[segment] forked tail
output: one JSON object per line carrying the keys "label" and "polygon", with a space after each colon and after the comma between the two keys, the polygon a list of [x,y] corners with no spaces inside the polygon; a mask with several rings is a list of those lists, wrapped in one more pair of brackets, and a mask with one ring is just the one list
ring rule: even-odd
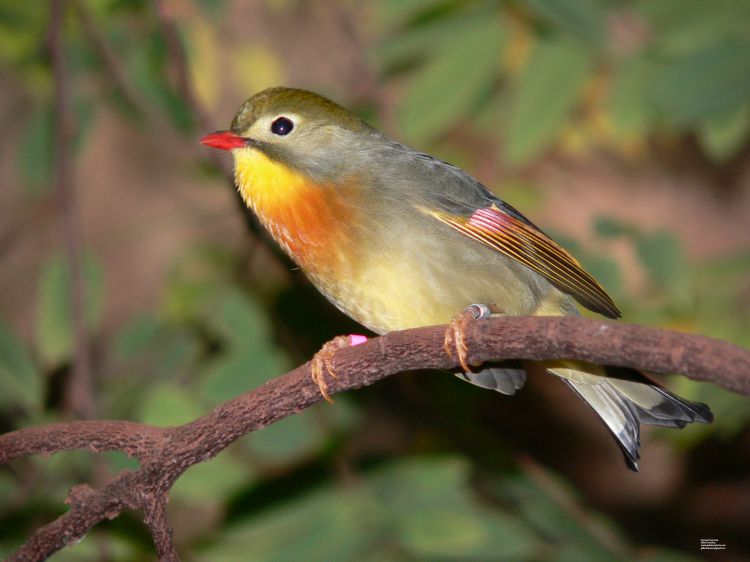
{"label": "forked tail", "polygon": [[547,369],[550,373],[561,376],[565,381],[598,415],[615,438],[623,451],[626,463],[631,470],[638,471],[638,467],[641,423],[676,428],[682,428],[692,422],[709,423],[713,422],[713,415],[706,404],[685,400],[673,394],[641,373],[631,369],[607,367],[607,377],[573,371],[581,376],[571,376],[571,369]]}

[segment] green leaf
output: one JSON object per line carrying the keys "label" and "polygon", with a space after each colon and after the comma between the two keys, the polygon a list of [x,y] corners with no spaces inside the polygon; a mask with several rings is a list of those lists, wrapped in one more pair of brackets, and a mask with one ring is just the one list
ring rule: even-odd
{"label": "green leaf", "polygon": [[289,370],[292,366],[287,356],[276,349],[268,342],[268,347],[264,349],[258,349],[258,341],[251,349],[231,351],[218,357],[211,365],[201,387],[201,396],[212,404],[227,400],[239,394],[260,386],[272,378]]}
{"label": "green leaf", "polygon": [[[67,263],[60,254],[53,254],[47,261],[43,268],[39,287],[36,326],[36,341],[39,352],[44,362],[52,367],[72,357],[73,341],[73,331],[69,269]],[[100,266],[93,256],[89,255],[83,260],[83,278],[85,302],[84,311],[88,329],[92,331],[96,329],[100,318],[103,294],[103,274]]]}
{"label": "green leaf", "polygon": [[542,40],[535,47],[528,63],[521,73],[515,86],[514,98],[509,109],[510,119],[506,133],[505,155],[509,162],[516,164],[526,163],[536,156],[552,142],[565,124],[575,105],[579,93],[583,87],[592,67],[592,60],[588,51],[573,43],[559,40]]}
{"label": "green leaf", "polygon": [[703,148],[713,160],[720,162],[726,161],[733,157],[746,144],[750,134],[750,104],[746,103],[741,107],[709,118],[699,125],[698,138]]}
{"label": "green leaf", "polygon": [[669,120],[679,126],[693,125],[706,118],[737,109],[746,102],[750,94],[750,41],[737,39],[727,39],[709,46],[681,59],[664,69],[655,86],[653,95],[656,102],[663,113]]}
{"label": "green leaf", "polygon": [[212,304],[205,310],[205,319],[226,346],[226,351],[213,361],[202,386],[202,396],[212,403],[225,400],[258,386],[291,368],[288,357],[279,350],[271,338],[268,321],[261,307],[247,295],[237,290],[225,287],[217,297],[207,300]]}
{"label": "green leaf", "polygon": [[[36,107],[24,129],[21,137],[19,155],[21,176],[25,187],[34,195],[40,195],[48,193],[52,190],[53,186],[55,119],[54,109],[50,103]],[[75,127],[71,144],[76,152],[82,147],[86,135],[92,128],[94,114],[93,109],[95,104],[89,99],[75,98],[72,110]]]}
{"label": "green leaf", "polygon": [[199,0],[197,3],[201,11],[201,13],[206,15],[216,22],[220,21],[221,16],[225,14],[227,0]]}
{"label": "green leaf", "polygon": [[425,12],[445,3],[445,0],[384,0],[374,4],[376,8],[376,15],[379,25],[383,28],[387,28],[401,25]]}
{"label": "green leaf", "polygon": [[102,552],[107,552],[107,560],[121,562],[136,560],[147,560],[151,554],[139,549],[139,544],[132,537],[122,536],[111,532],[94,530],[86,535],[83,539],[56,552],[50,560],[54,562],[99,562],[102,558]]}
{"label": "green leaf", "polygon": [[[744,298],[747,288],[747,280],[750,276],[750,249],[702,260],[691,271],[696,295],[694,307],[696,323],[696,331],[712,337],[725,339],[741,346],[750,347],[750,314],[746,313],[748,307]],[[711,385],[701,385],[707,388]]]}
{"label": "green leaf", "polygon": [[168,70],[168,53],[162,34],[158,29],[154,29],[149,36],[129,39],[128,48],[124,51],[125,61],[125,68],[131,82],[144,96],[153,105],[160,108],[176,128],[184,132],[189,132],[194,125],[194,117],[184,101],[172,88],[167,78],[172,74]]}
{"label": "green leaf", "polygon": [[574,33],[588,40],[598,43],[602,41],[604,33],[604,11],[602,3],[596,0],[525,0],[526,4],[541,17],[566,30]]}
{"label": "green leaf", "polygon": [[524,560],[529,559],[534,550],[534,539],[530,532],[514,518],[504,515],[496,511],[482,510],[468,502],[462,504],[452,504],[444,507],[436,506],[432,509],[421,511],[410,511],[407,516],[401,519],[399,527],[399,539],[406,550],[421,559],[429,559],[447,557],[462,559],[466,557],[479,557],[494,560]]}
{"label": "green leaf", "polygon": [[635,11],[645,20],[645,24],[652,30],[653,43],[659,53],[674,56],[685,55],[729,37],[739,37],[746,36],[748,27],[747,23],[750,19],[750,2],[734,0],[713,0],[709,2],[702,0],[641,0],[635,3]]}
{"label": "green leaf", "polygon": [[623,236],[627,236],[635,234],[635,230],[630,225],[608,216],[599,216],[595,218],[594,227],[596,234],[600,237],[606,239],[612,239]]}
{"label": "green leaf", "polygon": [[[45,39],[45,35],[49,24],[47,10],[40,9],[38,4],[26,2],[6,2],[0,3],[0,58],[5,68],[13,68],[13,70],[25,70],[39,61],[41,51],[40,46]],[[29,84],[37,87],[34,92],[38,94],[40,83],[33,83]]]}
{"label": "green leaf", "polygon": [[146,313],[137,317],[128,323],[116,336],[113,347],[117,357],[126,358],[138,355],[143,353],[149,351],[154,342],[157,338],[161,327],[159,320],[152,313]]}
{"label": "green leaf", "polygon": [[113,343],[109,357],[114,360],[109,376],[104,379],[101,387],[102,409],[111,412],[116,417],[133,417],[133,410],[140,411],[145,400],[149,399],[153,386],[160,381],[173,381],[178,378],[182,381],[189,381],[191,396],[199,397],[195,382],[195,374],[202,366],[201,361],[205,352],[205,343],[196,331],[185,326],[166,323],[159,325],[151,325],[151,316],[145,316],[123,329]]}
{"label": "green leaf", "polygon": [[462,459],[452,458],[432,458],[426,457],[410,459],[391,464],[373,473],[371,479],[379,497],[397,513],[419,506],[431,506],[444,502],[447,498],[454,499],[462,497],[468,476],[468,465]]}
{"label": "green leaf", "polygon": [[437,45],[443,45],[447,38],[461,36],[468,32],[471,33],[476,26],[487,19],[496,17],[495,13],[484,10],[479,12],[475,11],[471,12],[456,14],[436,19],[411,27],[385,39],[376,47],[375,52],[382,65],[386,67],[399,64],[414,58],[434,54]]}
{"label": "green leaf", "polygon": [[4,323],[0,322],[0,411],[9,407],[19,406],[31,412],[39,412],[43,403],[43,380],[39,369],[35,366],[23,345]]}
{"label": "green leaf", "polygon": [[633,136],[645,133],[653,118],[654,112],[653,102],[649,94],[651,85],[658,75],[659,71],[659,66],[648,59],[637,57],[623,62],[616,70],[611,92],[607,105],[613,129],[616,134]]}
{"label": "green leaf", "polygon": [[140,409],[140,421],[147,424],[165,427],[180,425],[197,418],[205,412],[193,395],[184,388],[173,382],[163,382],[152,387]]}
{"label": "green leaf", "polygon": [[54,123],[54,113],[51,104],[37,107],[33,112],[22,133],[19,152],[21,176],[25,186],[34,194],[39,195],[50,192],[52,188]]}
{"label": "green leaf", "polygon": [[487,91],[495,81],[505,34],[497,15],[477,19],[471,25],[464,26],[444,39],[444,43],[438,46],[433,59],[418,71],[410,84],[405,98],[397,113],[404,134],[413,144],[420,145],[442,133],[462,119],[468,116],[477,105],[483,93]]}
{"label": "green leaf", "polygon": [[566,562],[576,560],[617,560],[621,559],[607,545],[606,538],[611,535],[615,539],[619,539],[605,521],[593,517],[577,518],[570,516],[569,505],[575,505],[579,503],[573,491],[568,484],[551,473],[543,473],[543,477],[546,482],[543,488],[522,474],[515,477],[507,477],[500,482],[502,493],[520,514],[525,522],[552,543],[557,556],[551,559]]}
{"label": "green leaf", "polygon": [[216,331],[220,337],[231,345],[248,346],[255,346],[262,349],[269,344],[270,326],[263,310],[258,303],[247,294],[242,292],[235,288],[224,287],[215,291],[211,304],[205,311],[205,317],[208,322]]}
{"label": "green leaf", "polygon": [[356,492],[345,492],[334,489],[321,491],[295,497],[292,502],[278,507],[257,517],[247,519],[239,522],[220,534],[215,543],[201,551],[202,559],[218,562],[233,562],[237,560],[252,560],[256,562],[298,562],[302,560],[341,561],[362,559],[373,547],[373,536],[377,531],[373,526],[373,511],[363,495]]}
{"label": "green leaf", "polygon": [[535,537],[521,522],[499,510],[486,509],[479,505],[468,486],[468,465],[456,459],[434,459],[412,459],[391,465],[371,475],[377,497],[381,500],[389,517],[395,524],[398,540],[407,552],[420,559],[432,559],[438,557],[478,557],[496,560],[521,560],[530,558],[536,543]]}
{"label": "green leaf", "polygon": [[641,233],[635,236],[634,241],[637,254],[653,282],[660,290],[668,292],[670,300],[674,305],[680,304],[685,307],[690,296],[690,276],[685,258],[679,241],[673,234],[663,231],[653,233]]}
{"label": "green leaf", "polygon": [[468,465],[455,459],[409,459],[391,464],[365,475],[358,487],[331,488],[293,497],[285,504],[237,523],[220,535],[215,543],[200,553],[205,559],[221,561],[242,559],[283,561],[312,560],[417,560],[452,559],[523,560],[535,558],[539,544],[537,538],[517,519],[500,511],[483,507],[477,502],[468,486]]}
{"label": "green leaf", "polygon": [[254,477],[253,471],[247,466],[231,456],[230,451],[224,451],[216,457],[207,461],[199,463],[191,467],[179,478],[170,492],[170,497],[177,498],[201,504],[223,504],[229,495],[250,484]]}
{"label": "green leaf", "polygon": [[75,122],[74,134],[71,142],[73,149],[76,154],[83,148],[87,136],[93,128],[95,116],[96,100],[82,96],[79,96],[73,99],[72,108],[73,118]]}
{"label": "green leaf", "polygon": [[406,548],[417,556],[467,556],[476,555],[477,546],[489,540],[488,530],[474,514],[453,510],[454,505],[449,507],[432,509],[419,513],[410,512],[401,522],[399,537]]}
{"label": "green leaf", "polygon": [[253,451],[259,455],[261,462],[278,465],[291,462],[314,452],[320,448],[324,442],[325,435],[313,412],[309,410],[300,414],[286,417],[271,425],[253,433],[248,439]]}
{"label": "green leaf", "polygon": [[0,497],[10,499],[19,493],[18,475],[12,474],[10,470],[0,472]]}
{"label": "green leaf", "polygon": [[118,474],[123,470],[137,470],[140,468],[140,464],[136,458],[127,455],[127,454],[120,451],[100,451],[99,455],[106,460],[106,463],[113,475]]}

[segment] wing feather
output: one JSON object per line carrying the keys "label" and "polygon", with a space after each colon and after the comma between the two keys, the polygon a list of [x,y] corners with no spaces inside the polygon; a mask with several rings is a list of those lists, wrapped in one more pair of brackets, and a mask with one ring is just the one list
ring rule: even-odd
{"label": "wing feather", "polygon": [[620,311],[598,282],[584,270],[580,263],[565,250],[549,238],[532,224],[506,212],[493,203],[488,207],[479,209],[469,216],[458,215],[444,211],[422,210],[459,232],[525,265],[548,279],[554,286],[571,295],[585,307],[611,318],[620,317]]}

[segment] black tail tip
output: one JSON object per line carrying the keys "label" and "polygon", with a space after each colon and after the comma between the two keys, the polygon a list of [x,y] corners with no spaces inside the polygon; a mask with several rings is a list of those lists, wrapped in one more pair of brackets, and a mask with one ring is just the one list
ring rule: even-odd
{"label": "black tail tip", "polygon": [[698,402],[691,402],[690,404],[695,415],[694,422],[705,423],[712,423],[714,420],[714,415],[707,404]]}

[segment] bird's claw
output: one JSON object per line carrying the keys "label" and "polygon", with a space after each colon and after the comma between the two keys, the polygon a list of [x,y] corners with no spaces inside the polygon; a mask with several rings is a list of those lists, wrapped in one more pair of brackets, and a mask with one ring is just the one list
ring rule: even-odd
{"label": "bird's claw", "polygon": [[444,349],[449,357],[453,357],[453,350],[455,349],[457,358],[462,369],[466,372],[471,370],[468,364],[468,347],[464,338],[464,333],[468,325],[477,320],[489,318],[492,312],[489,306],[481,304],[472,304],[461,313],[453,318],[450,325],[446,331],[443,345]]}
{"label": "bird's claw", "polygon": [[336,352],[341,349],[346,347],[358,345],[367,341],[365,336],[353,334],[348,336],[338,336],[324,344],[321,349],[317,352],[311,361],[311,377],[313,381],[318,387],[321,394],[326,401],[332,404],[335,403],[328,393],[328,384],[326,380],[326,374],[333,378],[337,378],[333,363],[333,359]]}

